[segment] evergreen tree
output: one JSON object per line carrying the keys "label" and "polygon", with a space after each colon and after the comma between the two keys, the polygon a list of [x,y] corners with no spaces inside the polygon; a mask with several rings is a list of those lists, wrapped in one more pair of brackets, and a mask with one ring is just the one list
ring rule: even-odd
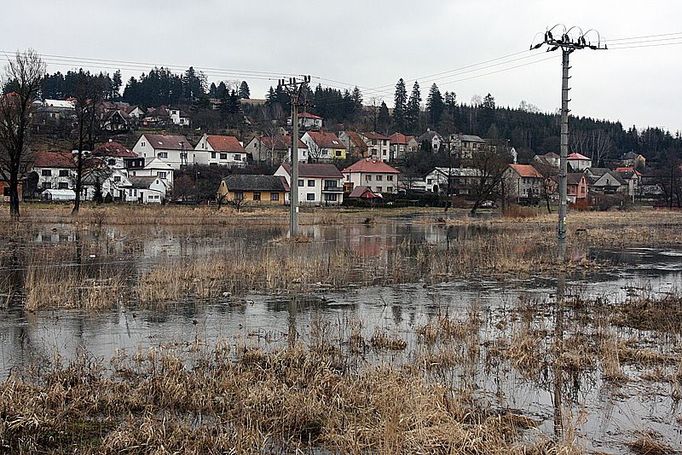
{"label": "evergreen tree", "polygon": [[193,103],[206,96],[205,88],[206,84],[206,79],[202,72],[197,73],[194,68],[190,66],[182,78],[183,96],[185,102]]}
{"label": "evergreen tree", "polygon": [[246,81],[242,81],[239,87],[238,97],[241,99],[250,99],[250,90],[247,82]]}
{"label": "evergreen tree", "polygon": [[377,120],[379,130],[384,134],[388,134],[390,126],[391,120],[388,108],[385,102],[382,101],[378,114],[378,122]]}
{"label": "evergreen tree", "polygon": [[399,132],[404,132],[406,125],[406,120],[405,118],[407,106],[407,94],[404,80],[401,77],[395,86],[393,119],[395,127]]}
{"label": "evergreen tree", "polygon": [[428,123],[430,127],[434,128],[438,126],[441,120],[443,113],[445,109],[445,104],[442,96],[435,82],[431,87],[427,100],[427,105]]}
{"label": "evergreen tree", "polygon": [[209,97],[212,98],[216,98],[217,96],[217,87],[215,83],[213,82],[212,82],[209,88],[208,93]]}
{"label": "evergreen tree", "polygon": [[111,81],[111,96],[110,94],[111,99],[116,100],[120,99],[121,96],[120,91],[122,87],[122,80],[121,71],[117,69],[114,73],[113,77]]}
{"label": "evergreen tree", "polygon": [[405,113],[405,121],[408,132],[415,135],[420,132],[420,114],[421,110],[420,105],[422,100],[421,97],[419,84],[416,80],[408,101]]}
{"label": "evergreen tree", "polygon": [[355,86],[352,92],[351,96],[356,112],[360,112],[362,109],[363,98],[360,89],[356,86]]}

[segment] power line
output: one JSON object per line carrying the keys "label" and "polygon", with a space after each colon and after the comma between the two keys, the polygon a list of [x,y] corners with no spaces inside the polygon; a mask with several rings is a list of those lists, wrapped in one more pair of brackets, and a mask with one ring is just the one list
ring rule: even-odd
{"label": "power line", "polygon": [[623,41],[627,41],[634,40],[649,38],[664,37],[676,35],[682,35],[682,32],[674,32],[672,33],[658,34],[646,35],[630,37],[621,38],[607,39],[607,43]]}

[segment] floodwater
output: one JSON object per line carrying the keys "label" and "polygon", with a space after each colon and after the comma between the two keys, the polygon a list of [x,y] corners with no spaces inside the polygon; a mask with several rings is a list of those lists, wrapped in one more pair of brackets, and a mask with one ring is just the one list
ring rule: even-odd
{"label": "floodwater", "polygon": [[[26,257],[29,252],[63,250],[59,261],[45,262],[42,267],[85,267],[126,272],[132,277],[168,260],[225,254],[262,247],[286,234],[284,228],[270,227],[186,229],[149,227],[136,229],[112,227],[77,232],[69,225],[41,225],[20,241],[5,244],[0,251],[0,271],[6,277],[0,286],[0,332],[0,378],[5,378],[14,369],[41,359],[69,359],[84,351],[106,362],[119,350],[134,351],[151,347],[211,345],[220,340],[272,348],[285,345],[293,334],[306,341],[314,324],[326,324],[332,337],[341,339],[350,319],[360,320],[367,340],[378,326],[407,340],[408,351],[419,348],[415,330],[442,311],[463,319],[473,308],[482,314],[480,363],[473,368],[457,369],[450,379],[455,387],[473,387],[480,399],[494,407],[514,409],[541,422],[540,429],[549,435],[555,433],[555,391],[559,387],[562,410],[572,416],[581,441],[587,449],[627,454],[626,442],[638,431],[653,429],[673,448],[682,448],[682,409],[666,383],[633,380],[617,385],[604,381],[597,370],[533,381],[511,367],[486,363],[485,347],[505,330],[496,328],[522,298],[552,305],[557,295],[557,277],[537,275],[524,279],[494,280],[482,278],[431,285],[418,283],[390,286],[352,286],[342,291],[322,288],[307,296],[293,296],[252,294],[236,298],[228,295],[207,302],[183,301],[159,311],[137,308],[133,303],[106,311],[48,310],[31,313],[22,310],[20,293],[9,294],[27,268]],[[638,247],[638,249],[589,251],[590,258],[615,264],[608,272],[567,278],[566,294],[600,298],[616,302],[641,292],[664,293],[682,289],[682,251]],[[302,226],[303,233],[313,238],[310,251],[324,251],[333,246],[343,246],[360,255],[380,256],[405,240],[440,245],[471,235],[467,228],[449,227],[398,219],[379,224]],[[680,341],[677,335],[658,336],[632,332],[633,336],[663,344],[665,350],[679,353]],[[371,353],[365,360],[370,363],[407,361],[405,353]],[[578,322],[566,320],[567,332],[582,330]],[[636,378],[639,372],[626,365],[626,374]]]}

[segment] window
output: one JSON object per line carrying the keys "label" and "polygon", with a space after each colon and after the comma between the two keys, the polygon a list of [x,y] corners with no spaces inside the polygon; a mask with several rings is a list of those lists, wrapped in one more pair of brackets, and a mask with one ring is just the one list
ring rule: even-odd
{"label": "window", "polygon": [[271,193],[270,196],[270,200],[273,201],[279,201],[279,193]]}
{"label": "window", "polygon": [[335,180],[325,180],[324,183],[324,187],[327,188],[336,188],[338,184],[339,183]]}
{"label": "window", "polygon": [[388,180],[386,181],[393,181],[393,175],[387,175],[386,179]]}
{"label": "window", "polygon": [[380,186],[377,186],[376,189],[377,192],[382,192],[383,190],[384,189]]}
{"label": "window", "polygon": [[220,160],[227,160],[228,156],[227,153],[220,153]]}
{"label": "window", "polygon": [[383,153],[384,156],[388,155],[387,154],[386,150],[384,150]]}
{"label": "window", "polygon": [[51,170],[49,169],[44,169],[41,171],[41,175],[44,176],[51,176]]}
{"label": "window", "polygon": [[3,190],[3,196],[8,197],[10,196],[10,188],[8,187],[4,187]]}
{"label": "window", "polygon": [[234,160],[237,161],[242,161],[242,158],[240,154],[234,154]]}
{"label": "window", "polygon": [[325,201],[330,202],[336,202],[337,200],[337,196],[339,196],[335,193],[331,193],[333,194],[329,194],[325,195]]}
{"label": "window", "polygon": [[217,166],[218,164],[214,162],[213,162],[208,165],[212,166]]}
{"label": "window", "polygon": [[300,187],[304,187],[304,181],[303,179],[299,179],[298,182],[298,186]]}
{"label": "window", "polygon": [[307,183],[308,187],[314,187],[315,185],[315,181],[311,179],[310,181],[309,179]]}
{"label": "window", "polygon": [[58,185],[58,189],[68,189],[68,182],[59,182]]}
{"label": "window", "polygon": [[307,201],[314,201],[315,199],[315,194],[313,193],[307,193],[306,197]]}
{"label": "window", "polygon": [[114,159],[109,159],[107,162],[108,165],[110,166],[114,166],[116,164],[116,160]]}
{"label": "window", "polygon": [[132,196],[133,194],[133,190],[131,189],[128,190],[129,196]]}
{"label": "window", "polygon": [[211,152],[211,158],[214,159],[216,158],[216,152]]}
{"label": "window", "polygon": [[383,176],[381,175],[377,175],[375,179],[377,180],[375,181],[381,181],[383,180]]}
{"label": "window", "polygon": [[67,170],[60,169],[59,172],[59,177],[68,177],[69,175],[69,171]]}
{"label": "window", "polygon": [[392,193],[393,191],[393,187],[389,186],[388,188],[387,186],[387,191],[388,193]]}
{"label": "window", "polygon": [[261,193],[259,192],[255,192],[254,190],[253,195],[253,200],[256,201],[260,201],[261,199]]}
{"label": "window", "polygon": [[366,175],[365,177],[365,181],[368,182],[370,182],[372,180],[372,176],[370,175]]}
{"label": "window", "polygon": [[244,198],[244,193],[242,192],[235,192],[235,200],[240,201],[242,201]]}
{"label": "window", "polygon": [[117,183],[121,182],[121,177],[119,176],[114,176],[113,181]]}
{"label": "window", "polygon": [[141,143],[141,147],[145,147],[145,145],[146,145],[144,141],[142,142]]}
{"label": "window", "polygon": [[168,153],[166,152],[160,152],[157,154],[158,158],[164,159],[168,158]]}
{"label": "window", "polygon": [[44,190],[45,189],[51,189],[51,182],[43,182],[42,186]]}
{"label": "window", "polygon": [[433,183],[433,179],[427,179],[427,184],[431,184]]}
{"label": "window", "polygon": [[336,152],[336,156],[338,157],[342,157],[342,151],[338,150]]}
{"label": "window", "polygon": [[158,171],[156,176],[162,179],[168,178],[167,177],[167,172],[163,171]]}

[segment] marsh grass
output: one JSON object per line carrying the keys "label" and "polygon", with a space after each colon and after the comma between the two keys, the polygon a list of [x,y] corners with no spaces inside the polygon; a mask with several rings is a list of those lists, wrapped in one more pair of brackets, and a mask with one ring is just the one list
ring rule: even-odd
{"label": "marsh grass", "polygon": [[0,386],[0,444],[13,453],[145,453],[289,453],[321,449],[337,453],[476,453],[483,454],[532,453],[537,445],[522,438],[525,431],[538,423],[518,414],[490,409],[444,385],[425,379],[426,366],[345,368],[323,351],[310,349],[298,344],[285,349],[268,352],[258,348],[231,349],[227,343],[220,343],[213,348],[198,351],[189,359],[188,354],[166,349],[153,349],[130,355],[120,354],[108,367],[84,355],[67,364],[55,363],[31,378],[16,373]]}
{"label": "marsh grass", "polygon": [[672,454],[676,452],[668,445],[660,440],[660,435],[652,430],[647,431],[642,431],[638,433],[637,438],[627,443],[627,446],[635,453],[639,455],[665,455]]}

